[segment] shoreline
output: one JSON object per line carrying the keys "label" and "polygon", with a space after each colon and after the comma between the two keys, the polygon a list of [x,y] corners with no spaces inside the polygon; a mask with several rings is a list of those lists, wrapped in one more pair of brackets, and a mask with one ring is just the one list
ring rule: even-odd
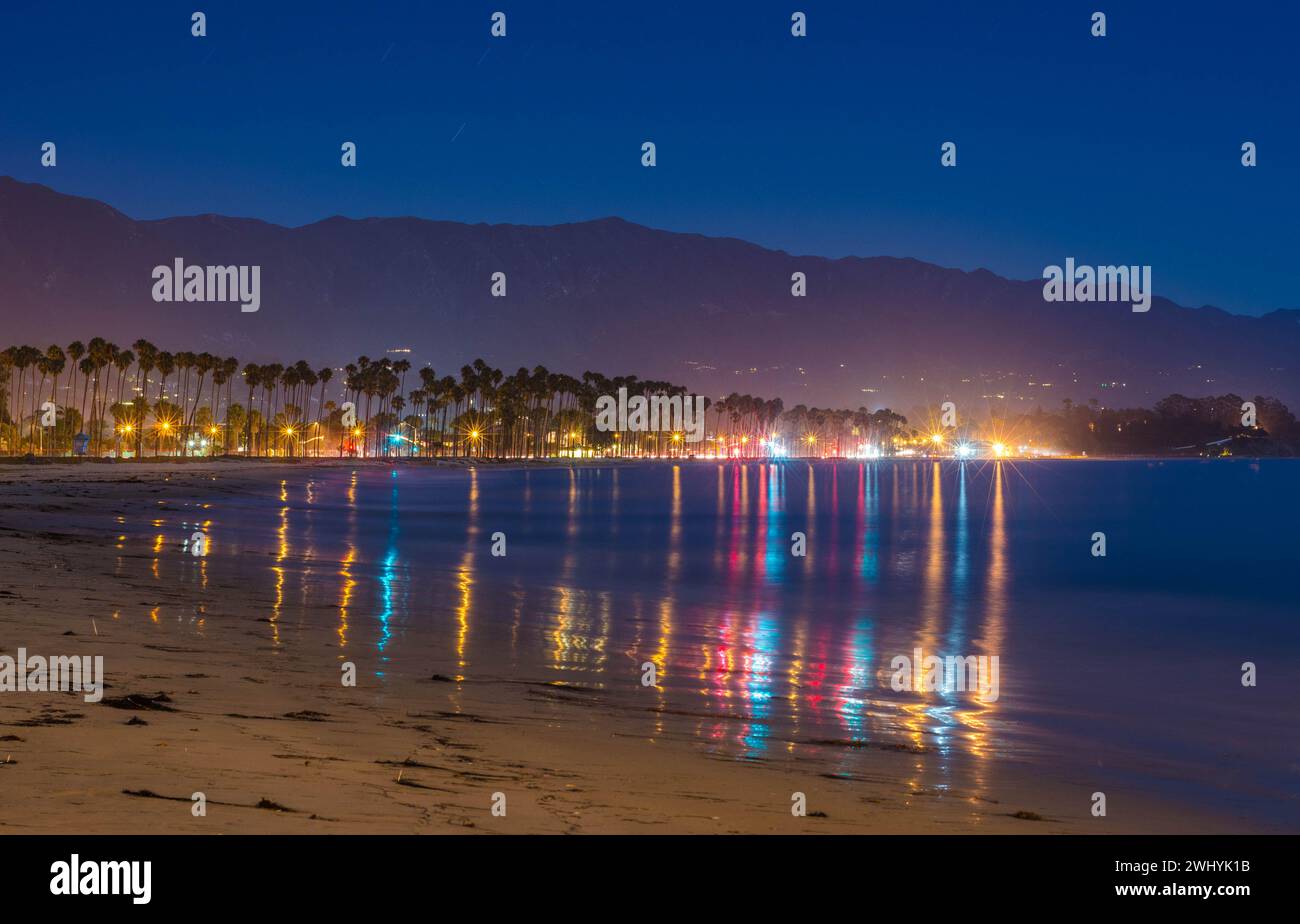
{"label": "shoreline", "polygon": [[206,458],[78,459],[63,457],[31,459],[0,457],[0,476],[27,471],[60,472],[86,474],[99,471],[153,473],[177,472],[190,468],[198,470],[263,471],[274,468],[302,471],[317,469],[377,469],[397,467],[461,470],[479,467],[500,471],[544,469],[620,467],[642,465],[795,464],[894,464],[935,462],[977,465],[999,462],[1010,464],[1029,463],[1148,462],[1251,462],[1294,459],[1290,456],[1241,456],[1219,457],[1138,455],[1134,456],[1084,456],[1020,457],[959,459],[950,457],[887,457],[871,459],[844,457],[807,458],[803,457],[761,458],[629,458],[619,457],[555,459],[431,458],[250,458],[239,456],[222,456]]}

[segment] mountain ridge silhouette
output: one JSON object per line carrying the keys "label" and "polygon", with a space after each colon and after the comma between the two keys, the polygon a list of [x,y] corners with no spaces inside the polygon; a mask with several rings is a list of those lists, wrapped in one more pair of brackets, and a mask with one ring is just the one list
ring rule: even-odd
{"label": "mountain ridge silhouette", "polygon": [[[1044,303],[1041,280],[1008,280],[986,269],[949,269],[909,257],[820,257],[773,250],[741,239],[653,229],[615,216],[555,225],[475,224],[419,218],[326,218],[295,227],[213,213],[143,220],[132,218],[103,202],[0,176],[0,341],[41,346],[101,336],[125,345],[142,336],[164,349],[206,351],[254,362],[307,360],[317,367],[406,347],[413,363],[452,373],[477,356],[507,372],[539,364],[576,375],[588,369],[672,381],[711,396],[736,391],[811,405],[902,409],[945,399],[1022,411],[1096,398],[1110,406],[1144,406],[1169,393],[1271,395],[1300,406],[1300,309],[1278,309],[1260,317],[1231,314],[1213,306],[1184,307],[1156,295],[1148,313],[1133,313],[1127,304]],[[152,300],[152,268],[180,257],[188,264],[262,266],[261,310],[244,315],[234,303],[157,303]],[[492,273],[507,273],[507,296],[490,296]],[[807,297],[791,295],[793,272],[807,274]]]}

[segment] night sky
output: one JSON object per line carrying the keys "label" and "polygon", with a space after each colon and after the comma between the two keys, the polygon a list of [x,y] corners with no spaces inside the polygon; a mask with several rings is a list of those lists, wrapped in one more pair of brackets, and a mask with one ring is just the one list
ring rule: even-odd
{"label": "night sky", "polygon": [[[615,215],[656,227],[739,237],[797,253],[913,256],[941,264],[1029,279],[1070,255],[1082,263],[1152,264],[1156,292],[1180,302],[1250,313],[1300,305],[1294,286],[1300,205],[1300,76],[1295,62],[1300,8],[1290,3],[1026,2],[1022,3],[624,2],[291,3],[217,2],[46,3],[6,0],[0,20],[0,173],[103,200],[137,219],[217,211],[294,225],[341,213],[546,224]],[[1108,13],[1108,37],[1090,36],[1090,15],[1097,8]],[[1242,168],[1240,146],[1247,139],[1259,145],[1259,167]],[[808,38],[790,37],[790,13],[808,12]],[[939,167],[939,145],[958,143],[958,168]],[[340,167],[340,144],[358,143],[358,169]],[[39,166],[40,144],[58,143],[58,167]],[[508,14],[508,36],[488,35],[493,10]],[[190,36],[190,13],[208,14],[208,37]],[[658,145],[658,167],[642,168],[640,144]]]}

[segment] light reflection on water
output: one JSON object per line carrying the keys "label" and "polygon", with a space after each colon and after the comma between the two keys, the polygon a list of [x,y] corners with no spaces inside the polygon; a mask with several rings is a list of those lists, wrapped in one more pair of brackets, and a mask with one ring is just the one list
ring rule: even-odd
{"label": "light reflection on water", "polygon": [[[1293,523],[1300,506],[1289,469],[1187,466],[902,462],[815,464],[788,462],[503,470],[314,470],[284,481],[266,498],[226,497],[205,512],[210,554],[193,562],[179,560],[151,533],[151,574],[160,581],[176,579],[173,567],[195,568],[195,586],[222,579],[252,586],[265,601],[269,644],[293,647],[302,628],[329,625],[339,652],[384,682],[393,673],[420,680],[440,671],[459,681],[559,681],[596,689],[644,735],[691,739],[719,754],[742,759],[816,755],[834,774],[854,777],[875,747],[916,755],[908,785],[918,791],[956,787],[980,797],[1001,761],[1055,767],[1063,777],[1107,757],[1136,776],[1176,772],[1192,781],[1219,772],[1197,703],[1243,740],[1251,737],[1229,700],[1237,649],[1225,656],[1222,693],[1195,672],[1235,636],[1218,616],[1231,599],[1238,619],[1292,665],[1289,691],[1295,691],[1296,607],[1270,562],[1298,560],[1295,538],[1267,546],[1243,533],[1206,545],[1216,519],[1239,516],[1254,494],[1267,494],[1270,515]],[[973,691],[896,692],[890,688],[891,659],[918,650],[940,656],[997,656],[1002,664],[998,695]],[[1250,721],[1289,729],[1281,743],[1257,744],[1255,790],[1295,783],[1295,717],[1269,714],[1276,698],[1261,696],[1251,704]],[[1179,697],[1163,703],[1146,695],[1143,659],[1161,650],[1190,665]],[[1226,557],[1249,561],[1260,578],[1244,594]],[[1107,560],[1090,556],[1090,534],[1103,527],[1113,539]],[[1167,503],[1199,489],[1197,510]],[[795,532],[806,534],[806,557],[790,554]],[[506,536],[508,555],[491,554],[497,532]],[[642,686],[644,663],[655,665],[655,683]]]}

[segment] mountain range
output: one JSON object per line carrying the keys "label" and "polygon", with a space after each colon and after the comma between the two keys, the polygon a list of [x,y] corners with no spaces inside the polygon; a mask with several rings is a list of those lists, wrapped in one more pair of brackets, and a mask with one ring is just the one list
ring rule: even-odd
{"label": "mountain range", "polygon": [[[1042,280],[1011,281],[984,270],[965,272],[906,258],[797,256],[739,240],[657,230],[614,218],[548,226],[470,224],[414,218],[329,218],[297,228],[211,214],[155,220],[136,220],[101,202],[0,176],[0,347],[19,342],[41,347],[99,336],[125,345],[142,336],[164,349],[204,351],[255,362],[308,360],[313,366],[340,365],[361,355],[403,357],[446,374],[479,357],[507,372],[539,364],[576,375],[586,370],[667,380],[711,396],[740,392],[818,406],[904,409],[949,400],[1019,412],[1096,398],[1106,406],[1142,406],[1170,393],[1272,395],[1300,407],[1300,309],[1277,310],[1258,318],[1183,306],[1157,296],[1146,314],[1115,303],[1045,302]],[[155,302],[153,268],[179,259],[190,265],[260,265],[261,308],[245,314],[235,302]],[[792,295],[792,273],[805,273],[807,296]],[[505,297],[491,295],[493,273],[505,273]]]}

